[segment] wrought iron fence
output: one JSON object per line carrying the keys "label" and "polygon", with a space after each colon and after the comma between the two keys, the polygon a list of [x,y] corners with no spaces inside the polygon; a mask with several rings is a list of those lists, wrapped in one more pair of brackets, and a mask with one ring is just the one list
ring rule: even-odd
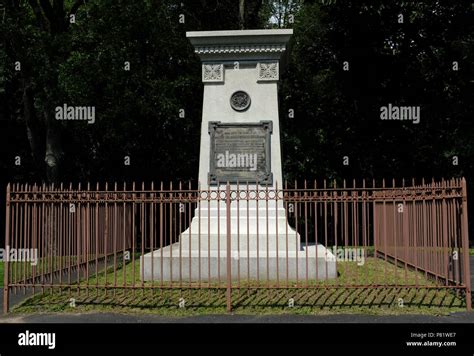
{"label": "wrought iron fence", "polygon": [[180,184],[123,185],[68,186],[13,184],[7,187],[4,282],[4,311],[8,312],[11,294],[52,291],[86,293],[111,290],[134,293],[138,290],[198,290],[215,289],[225,291],[227,308],[231,311],[233,291],[264,289],[271,293],[277,290],[356,289],[374,291],[403,288],[416,291],[441,290],[463,296],[466,308],[471,310],[471,298],[466,190],[465,179],[452,179],[439,182],[402,184],[371,181],[338,185],[334,182],[315,182],[271,187],[243,184],[226,184],[206,189]]}

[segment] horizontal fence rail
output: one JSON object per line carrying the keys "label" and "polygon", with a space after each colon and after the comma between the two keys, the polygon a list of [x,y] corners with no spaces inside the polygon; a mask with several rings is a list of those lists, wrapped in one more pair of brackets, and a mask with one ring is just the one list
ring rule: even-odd
{"label": "horizontal fence rail", "polygon": [[55,291],[72,293],[129,292],[134,293],[139,290],[224,290],[228,311],[232,308],[233,290],[265,290],[271,293],[276,290],[358,290],[378,291],[401,288],[411,289],[415,291],[439,290],[464,296],[466,309],[471,308],[466,182],[462,178],[420,184],[386,182],[376,185],[374,181],[339,185],[333,182],[276,185],[271,187],[245,184],[225,184],[205,189],[182,184],[120,185],[55,186],[19,184],[9,185],[7,189],[4,283],[4,311],[8,312],[10,294]]}

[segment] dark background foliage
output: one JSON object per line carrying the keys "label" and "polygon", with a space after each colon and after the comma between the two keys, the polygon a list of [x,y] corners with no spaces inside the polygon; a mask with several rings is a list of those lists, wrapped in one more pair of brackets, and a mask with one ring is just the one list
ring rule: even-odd
{"label": "dark background foliage", "polygon": [[[40,1],[0,0],[0,197],[4,202],[6,182],[137,182],[195,180],[197,176],[202,97],[199,62],[185,36],[185,31],[277,27],[293,28],[294,32],[280,86],[280,112],[282,136],[283,168],[286,180],[337,179],[394,179],[467,177],[471,206],[474,187],[473,65],[473,10],[468,2],[433,1],[419,2],[406,1],[390,2],[380,0],[351,2],[335,1],[202,0],[198,1],[116,0]],[[96,106],[96,123],[90,126],[84,122],[61,122],[54,119],[54,107],[63,104]],[[388,103],[421,107],[421,123],[380,121],[379,108]],[[350,71],[343,71],[343,61],[349,62]],[[21,61],[21,71],[15,71],[15,61]],[[453,61],[459,62],[459,71],[453,71]],[[124,156],[130,156],[130,166],[124,165]],[[125,61],[130,62],[130,71],[123,70]],[[343,165],[343,156],[349,156],[349,165]],[[453,156],[459,156],[459,165],[453,165]],[[15,156],[21,157],[21,165],[15,165]],[[70,15],[75,15],[76,23],[69,23]],[[401,13],[404,23],[397,22]],[[287,115],[291,108],[295,117]],[[183,108],[185,117],[178,115]]]}

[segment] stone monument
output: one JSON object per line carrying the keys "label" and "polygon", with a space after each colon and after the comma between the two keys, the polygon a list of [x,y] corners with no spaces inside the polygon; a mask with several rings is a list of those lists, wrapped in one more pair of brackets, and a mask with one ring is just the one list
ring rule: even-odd
{"label": "stone monument", "polygon": [[[186,34],[202,62],[202,79],[204,87],[199,166],[199,182],[202,191],[225,191],[227,182],[235,189],[264,192],[282,189],[282,176],[277,85],[281,68],[280,57],[285,52],[292,30],[280,29],[276,30],[251,30],[190,32]],[[336,278],[336,260],[333,254],[322,245],[302,246],[299,234],[288,224],[284,204],[280,195],[279,199],[263,200],[232,200],[230,207],[231,251],[231,276],[236,279],[238,273],[242,278],[261,279],[294,279],[308,278]],[[199,202],[189,228],[181,233],[179,242],[142,256],[140,264],[144,264],[144,280],[152,279],[152,257],[153,261],[153,280],[178,280],[180,269],[183,280],[227,278],[227,210],[225,200],[203,200]]]}

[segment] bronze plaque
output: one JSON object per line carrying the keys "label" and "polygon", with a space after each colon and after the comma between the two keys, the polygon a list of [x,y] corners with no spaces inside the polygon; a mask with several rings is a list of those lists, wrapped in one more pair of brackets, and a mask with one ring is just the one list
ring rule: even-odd
{"label": "bronze plaque", "polygon": [[210,161],[209,184],[239,183],[244,184],[248,183],[253,184],[258,183],[264,185],[272,185],[272,180],[270,150],[270,142],[272,130],[272,121],[261,121],[257,123],[231,123],[209,122],[210,146]]}

